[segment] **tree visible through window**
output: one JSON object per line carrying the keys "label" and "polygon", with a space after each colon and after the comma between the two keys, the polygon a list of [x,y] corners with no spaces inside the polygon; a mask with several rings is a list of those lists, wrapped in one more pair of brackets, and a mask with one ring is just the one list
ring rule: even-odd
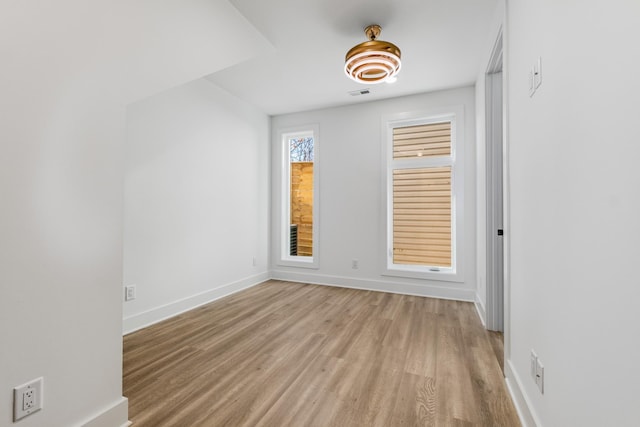
{"label": "tree visible through window", "polygon": [[314,152],[314,144],[313,137],[300,137],[298,138],[293,138],[289,140],[290,158],[290,162],[313,162]]}

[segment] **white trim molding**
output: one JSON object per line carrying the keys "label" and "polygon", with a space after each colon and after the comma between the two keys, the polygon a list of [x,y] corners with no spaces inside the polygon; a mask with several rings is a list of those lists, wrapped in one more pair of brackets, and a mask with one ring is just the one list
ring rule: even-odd
{"label": "white trim molding", "polygon": [[[315,269],[319,268],[319,247],[320,213],[319,209],[320,199],[320,163],[319,159],[320,151],[320,132],[318,123],[277,130],[278,151],[274,154],[280,158],[278,180],[275,188],[280,188],[280,208],[278,214],[280,218],[278,234],[279,238],[274,240],[279,244],[276,261],[277,265]],[[312,243],[312,256],[289,256],[290,226],[291,222],[290,217],[290,169],[290,151],[284,147],[289,145],[289,140],[293,138],[310,136],[313,140],[313,172]]]}
{"label": "white trim molding", "polygon": [[252,276],[240,280],[225,284],[201,293],[128,317],[123,319],[123,334],[125,335],[195,308],[243,290],[253,287],[270,279],[269,271]]}
{"label": "white trim molding", "polygon": [[478,294],[476,293],[474,304],[477,312],[481,321],[483,326],[486,328],[486,310]]}
{"label": "white trim molding", "polygon": [[128,399],[122,396],[119,400],[93,417],[88,421],[81,424],[82,427],[112,427],[116,426],[125,427],[132,425],[128,418]]}
{"label": "white trim molding", "polygon": [[272,278],[276,280],[283,280],[303,283],[314,284],[391,293],[426,297],[471,302],[475,301],[475,290],[451,286],[449,283],[430,283],[420,284],[404,283],[395,281],[364,279],[350,277],[327,275],[310,272],[297,272],[277,270],[272,270]]}
{"label": "white trim molding", "polygon": [[[429,111],[418,111],[382,116],[382,169],[384,173],[381,202],[381,236],[385,236],[381,259],[383,268],[381,275],[463,283],[465,281],[464,268],[466,262],[465,243],[465,223],[464,219],[465,209],[465,190],[464,186],[465,166],[464,150],[466,145],[465,126],[465,111],[464,104],[433,109]],[[433,167],[448,166],[452,167],[451,218],[452,233],[451,237],[452,259],[452,267],[394,264],[393,260],[393,170]],[[393,129],[400,127],[412,126],[450,121],[451,125],[451,152],[450,156],[434,157],[420,157],[408,159],[393,159]]]}
{"label": "white trim molding", "polygon": [[523,427],[541,427],[542,425],[535,413],[531,410],[532,406],[525,394],[522,387],[522,383],[514,369],[510,360],[505,359],[504,366],[505,382],[512,398],[515,407]]}

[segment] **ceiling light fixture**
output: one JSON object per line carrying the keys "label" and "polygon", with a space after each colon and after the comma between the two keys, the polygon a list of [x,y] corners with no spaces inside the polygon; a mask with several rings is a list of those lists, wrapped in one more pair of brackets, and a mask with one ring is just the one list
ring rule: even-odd
{"label": "ceiling light fixture", "polygon": [[386,41],[376,40],[381,31],[381,26],[373,24],[366,27],[364,31],[369,41],[358,44],[349,50],[346,55],[344,70],[348,77],[357,82],[367,84],[375,84],[384,82],[389,80],[393,80],[400,70],[401,66],[401,50],[395,45]]}

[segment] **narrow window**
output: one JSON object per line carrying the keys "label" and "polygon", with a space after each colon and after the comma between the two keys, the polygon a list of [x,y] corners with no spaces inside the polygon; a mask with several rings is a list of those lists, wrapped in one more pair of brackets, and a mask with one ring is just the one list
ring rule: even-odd
{"label": "narrow window", "polygon": [[312,129],[298,132],[282,133],[283,166],[283,185],[282,234],[281,263],[294,265],[316,267],[317,263],[317,182],[316,154],[317,150],[317,131]]}

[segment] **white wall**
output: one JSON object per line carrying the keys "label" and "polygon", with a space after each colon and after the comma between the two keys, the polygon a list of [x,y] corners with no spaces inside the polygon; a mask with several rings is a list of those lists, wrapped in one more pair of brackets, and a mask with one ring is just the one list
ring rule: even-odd
{"label": "white wall", "polygon": [[[115,426],[127,421],[127,403],[121,392],[123,146],[125,131],[125,104],[131,100],[207,74],[251,56],[269,46],[226,1],[191,0],[180,2],[126,1],[122,0],[83,2],[67,0],[52,2],[24,0],[1,2],[0,11],[0,187],[0,426],[12,425],[12,388],[35,378],[44,376],[44,409],[20,421],[20,426],[70,427],[94,420],[92,426]],[[225,54],[207,55],[223,33],[235,41]]]}
{"label": "white wall", "polygon": [[[638,96],[640,89],[640,57],[638,53],[640,5],[636,0],[590,1],[508,1],[508,108],[511,232],[511,353],[507,368],[524,393],[540,426],[638,426],[638,404],[640,400],[640,323],[638,270],[640,227],[640,138]],[[529,375],[529,349],[535,349],[545,368],[545,393],[541,396]],[[532,98],[528,94],[528,72],[539,55],[542,59],[543,84]]]}
{"label": "white wall", "polygon": [[122,145],[124,133],[124,108],[101,100],[101,88],[84,89],[58,70],[47,76],[34,76],[31,67],[42,70],[45,53],[14,52],[28,57],[21,59],[24,69],[6,70],[0,78],[1,153],[0,158],[0,269],[1,273],[0,310],[0,426],[12,425],[12,388],[40,376],[44,377],[44,409],[20,422],[20,426],[75,426],[112,406],[120,414],[119,423],[126,421],[127,409],[121,391],[121,296],[120,292],[122,240]]}
{"label": "white wall", "polygon": [[[23,89],[14,97],[3,78],[0,91],[11,99],[1,98],[2,144],[0,159],[0,191],[2,203],[0,214],[0,268],[2,275],[0,306],[0,334],[2,341],[0,358],[0,425],[9,426],[12,419],[12,388],[40,376],[44,377],[44,409],[21,422],[21,426],[72,426],[111,406],[121,404],[121,296],[120,292],[122,233],[121,213],[122,153],[124,110],[104,105],[78,91],[69,91],[64,98],[51,93],[54,88],[40,82],[24,81],[17,75],[13,83]],[[6,105],[10,99],[16,102],[12,105]],[[126,402],[123,414],[126,421]]]}
{"label": "white wall", "polygon": [[[124,331],[128,332],[267,279],[268,275],[269,179],[269,117],[206,80],[201,79],[130,105],[127,114],[127,155],[125,185],[124,284],[137,286],[137,298],[124,305]],[[253,267],[253,256],[258,264]]]}
{"label": "white wall", "polygon": [[[341,107],[277,116],[272,119],[272,177],[274,184],[272,204],[272,264],[274,277],[302,281],[461,299],[475,300],[476,255],[475,250],[475,132],[474,87],[462,88]],[[380,275],[385,243],[382,228],[383,179],[385,172],[381,160],[383,139],[381,133],[383,117],[399,113],[431,110],[455,105],[464,105],[465,153],[464,163],[465,171],[465,283],[400,278]],[[280,221],[279,215],[280,197],[279,191],[281,151],[278,130],[309,124],[319,124],[320,217],[315,220],[320,226],[319,269],[315,270],[278,265]],[[359,260],[359,270],[351,269],[351,259]]]}

